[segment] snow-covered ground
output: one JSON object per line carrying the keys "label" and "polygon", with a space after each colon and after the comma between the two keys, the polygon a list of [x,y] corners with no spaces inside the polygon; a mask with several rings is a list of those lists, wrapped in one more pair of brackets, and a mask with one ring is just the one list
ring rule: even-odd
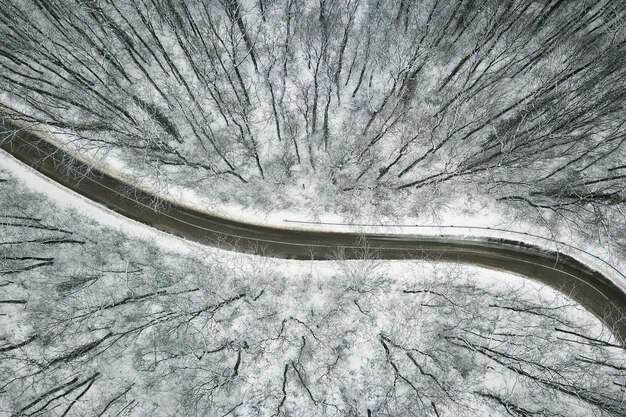
{"label": "snow-covered ground", "polygon": [[[331,213],[319,213],[314,216],[309,212],[297,212],[292,209],[266,211],[243,207],[230,201],[212,199],[208,196],[200,195],[197,191],[170,184],[156,184],[143,175],[140,183],[132,174],[133,168],[124,162],[122,156],[115,156],[113,151],[106,155],[77,151],[78,143],[62,132],[51,132],[47,129],[38,131],[45,139],[70,152],[78,159],[94,166],[108,174],[126,181],[143,190],[157,195],[166,200],[200,211],[232,220],[293,230],[344,232],[375,234],[450,236],[466,239],[499,238],[518,241],[572,256],[594,269],[598,270],[626,291],[626,258],[618,257],[599,241],[597,245],[590,245],[571,232],[555,236],[529,223],[509,221],[502,213],[480,204],[474,204],[476,211],[470,212],[465,201],[458,201],[458,205],[443,207],[436,221],[425,225],[420,217],[407,217],[383,223],[343,223],[341,216]],[[22,163],[1,152],[0,160],[15,172],[21,172],[20,177],[32,188],[49,196],[60,204],[80,204],[81,210],[104,224],[125,230],[134,235],[148,235],[153,239],[158,239],[161,245],[171,248],[180,247],[180,238],[160,232],[119,215],[104,207],[98,206],[79,195],[64,188]],[[67,192],[75,198],[68,200]]]}

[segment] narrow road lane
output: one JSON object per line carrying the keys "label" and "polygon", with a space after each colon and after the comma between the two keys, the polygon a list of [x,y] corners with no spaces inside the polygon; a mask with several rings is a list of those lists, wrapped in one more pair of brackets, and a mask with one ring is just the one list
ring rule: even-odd
{"label": "narrow road lane", "polygon": [[[308,260],[322,260],[335,259],[340,250],[346,259],[361,259],[365,255],[382,259],[421,259],[469,264],[516,274],[542,282],[575,299],[607,324],[623,342],[626,338],[626,294],[609,279],[598,271],[591,269],[572,257],[514,240],[487,238],[469,240],[458,237],[448,237],[366,234],[335,232],[299,231],[248,224],[218,217],[168,202],[162,202],[158,211],[151,210],[155,197],[96,169],[74,160],[69,171],[67,162],[73,159],[67,153],[32,133],[21,130],[6,123],[0,126],[0,148],[57,182],[125,216],[174,235],[219,248],[274,257]],[[363,251],[363,238],[367,242],[368,252]]]}

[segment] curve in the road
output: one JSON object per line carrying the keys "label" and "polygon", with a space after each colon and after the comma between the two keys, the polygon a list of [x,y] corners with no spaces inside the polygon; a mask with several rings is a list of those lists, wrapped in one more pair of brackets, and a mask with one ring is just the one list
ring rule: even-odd
{"label": "curve in the road", "polygon": [[[579,302],[603,321],[623,344],[626,338],[626,293],[609,278],[570,256],[533,245],[508,239],[484,238],[470,240],[452,236],[441,237],[290,230],[246,223],[219,217],[161,200],[152,195],[73,158],[67,153],[34,133],[6,123],[0,127],[0,147],[19,160],[33,167],[51,179],[125,216],[169,233],[205,244],[225,249],[291,259],[321,260],[336,259],[339,254],[346,259],[361,259],[365,256],[391,260],[406,259],[420,259],[471,264],[521,275],[545,283]],[[155,201],[159,201],[158,212],[153,209]],[[367,244],[367,252],[362,249],[364,240]]]}

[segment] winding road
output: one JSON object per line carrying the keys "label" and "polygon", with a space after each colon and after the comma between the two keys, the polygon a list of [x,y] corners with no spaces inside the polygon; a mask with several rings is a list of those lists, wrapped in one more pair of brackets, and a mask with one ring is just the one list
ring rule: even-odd
{"label": "winding road", "polygon": [[[33,132],[22,129],[6,121],[0,127],[0,147],[17,159],[33,167],[46,176],[70,189],[127,217],[172,234],[204,244],[224,249],[290,259],[315,260],[336,259],[338,251],[347,259],[361,259],[365,256],[391,260],[406,259],[421,259],[469,264],[516,274],[542,282],[564,293],[584,306],[602,320],[624,344],[626,337],[626,293],[601,272],[591,269],[573,257],[510,239],[445,237],[414,235],[370,234],[317,231],[301,231],[264,226],[230,220],[202,212],[170,202],[161,201],[157,212],[152,209],[156,197],[116,178],[76,160],[53,144],[43,139]],[[368,251],[363,251],[363,238],[367,243]]]}

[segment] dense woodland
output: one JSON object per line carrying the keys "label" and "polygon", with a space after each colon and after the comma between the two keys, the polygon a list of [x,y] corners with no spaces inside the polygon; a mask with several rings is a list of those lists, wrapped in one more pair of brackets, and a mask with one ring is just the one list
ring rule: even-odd
{"label": "dense woodland", "polygon": [[[196,250],[187,245],[184,252],[170,252],[148,238],[134,238],[56,205],[30,191],[6,173],[0,172],[0,416],[7,416],[365,416],[517,416],[623,416],[626,412],[626,357],[623,347],[597,319],[565,297],[524,279],[491,277],[488,271],[410,260],[394,266],[375,259],[321,263],[279,261],[215,250]],[[373,256],[364,241],[363,258]]]}
{"label": "dense woodland", "polygon": [[[0,90],[1,118],[58,129],[81,150],[120,153],[148,177],[226,184],[233,193],[299,184],[311,177],[329,192],[318,197],[333,211],[333,199],[368,199],[371,205],[408,200],[434,205],[440,195],[475,193],[511,208],[518,216],[535,217],[556,230],[567,226],[594,238],[602,234],[622,257],[626,250],[626,9],[620,0],[191,0],[0,0]],[[490,280],[489,272],[414,261],[395,268],[374,259],[352,262],[339,258],[326,269],[312,262],[303,268],[269,259],[213,251],[172,253],[155,243],[107,228],[32,193],[6,172],[0,172],[0,416],[477,416],[626,416],[626,359],[623,346],[596,320],[567,298],[523,279]]]}
{"label": "dense woodland", "polygon": [[418,194],[417,201],[433,200],[439,194],[462,192],[464,186],[442,192],[448,184],[472,184],[471,193],[484,195],[537,216],[593,235],[600,231],[625,250],[626,116],[623,104],[626,85],[626,10],[621,1],[505,0],[422,0],[223,0],[201,1],[143,0],[0,0],[0,91],[2,103],[20,114],[19,119],[60,128],[87,149],[122,149],[131,164],[157,176],[167,169],[182,172],[189,181],[230,181],[244,189],[252,184],[298,184],[300,178],[311,177],[328,184],[326,199],[353,197],[365,192],[371,204]]}

